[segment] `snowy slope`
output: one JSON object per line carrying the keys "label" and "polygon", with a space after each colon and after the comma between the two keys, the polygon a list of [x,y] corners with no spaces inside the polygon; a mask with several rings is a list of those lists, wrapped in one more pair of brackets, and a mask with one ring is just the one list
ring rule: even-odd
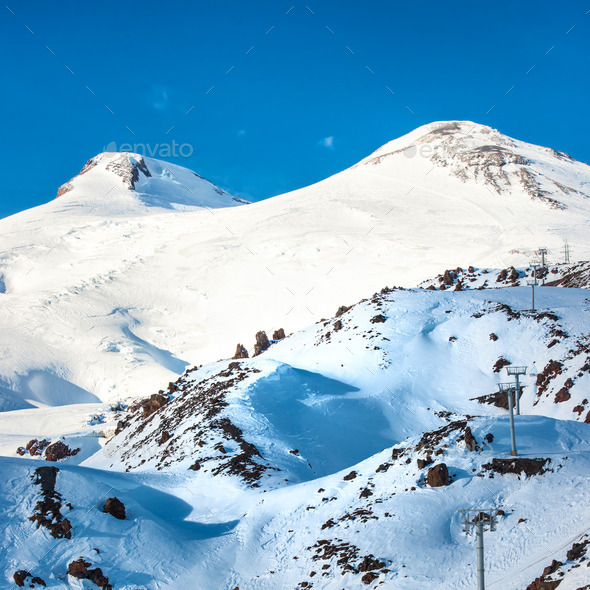
{"label": "snowy slope", "polygon": [[[105,410],[104,425],[89,424],[87,430],[110,429],[118,413],[119,433],[81,463],[75,456],[58,463],[56,490],[61,495],[62,513],[73,524],[71,539],[55,539],[28,521],[40,492],[29,476],[45,462],[39,458],[3,458],[1,519],[5,535],[0,545],[6,583],[18,568],[42,577],[50,588],[80,588],[66,573],[69,562],[82,556],[101,569],[116,589],[182,589],[371,588],[472,588],[475,584],[475,540],[462,534],[458,509],[477,507],[502,510],[497,531],[486,533],[486,566],[489,588],[523,590],[556,558],[565,574],[561,588],[574,590],[590,582],[589,567],[566,554],[589,530],[590,425],[586,424],[590,370],[587,339],[590,332],[590,303],[586,290],[546,287],[543,311],[527,313],[528,289],[518,287],[467,292],[388,289],[274,344],[258,357],[193,367],[169,386],[156,405],[135,403],[125,410]],[[509,381],[505,369],[495,373],[498,358],[531,369],[523,380],[522,415],[516,417],[518,458],[541,464],[537,470],[511,460],[508,415],[504,409],[475,399],[494,392],[498,382]],[[122,499],[129,516],[121,522],[101,512],[107,497]],[[450,484],[434,488],[426,482],[429,469],[444,462],[450,475]],[[536,385],[548,362],[560,359],[561,371]],[[67,431],[81,436],[81,415],[68,418]],[[554,400],[568,378],[573,380],[567,401]],[[12,421],[0,423],[4,450]],[[52,408],[54,419],[66,424],[65,408]],[[42,437],[54,425],[49,422],[35,433]],[[467,446],[467,426],[477,446]],[[88,417],[101,411],[88,405]],[[433,461],[423,467],[417,459]]]}
{"label": "snowy slope", "polygon": [[4,335],[0,365],[0,395],[3,409],[123,398],[151,393],[154,383],[174,380],[187,366],[231,356],[238,341],[250,347],[256,331],[283,326],[289,333],[330,314],[336,300],[349,304],[386,283],[411,286],[455,265],[497,268],[524,264],[540,243],[557,252],[566,236],[576,257],[590,257],[588,237],[590,168],[558,152],[511,139],[490,128],[467,122],[442,122],[423,127],[385,146],[352,168],[307,188],[253,204],[231,207],[240,203],[187,170],[134,155],[105,153],[91,160],[83,173],[63,187],[59,199],[0,221],[0,317]]}

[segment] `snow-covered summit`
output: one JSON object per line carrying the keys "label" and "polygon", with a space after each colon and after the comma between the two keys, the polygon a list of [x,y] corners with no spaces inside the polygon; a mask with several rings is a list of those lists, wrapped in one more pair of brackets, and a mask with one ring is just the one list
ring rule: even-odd
{"label": "snow-covered summit", "polygon": [[57,194],[61,204],[76,206],[80,205],[94,207],[107,214],[142,210],[153,207],[181,210],[199,207],[211,208],[230,207],[246,203],[246,201],[233,196],[209,182],[194,172],[183,167],[134,153],[124,152],[103,152],[92,158],[85,164],[80,173],[60,187]]}
{"label": "snow-covered summit", "polygon": [[407,163],[413,160],[422,161],[432,168],[437,167],[447,168],[451,175],[466,183],[471,180],[481,183],[494,194],[505,195],[517,191],[557,209],[563,209],[576,205],[580,198],[590,198],[589,166],[577,161],[566,153],[516,140],[490,127],[468,121],[440,121],[421,126],[410,133],[388,143],[360,162],[357,166],[377,166],[397,172],[394,162],[404,157]]}

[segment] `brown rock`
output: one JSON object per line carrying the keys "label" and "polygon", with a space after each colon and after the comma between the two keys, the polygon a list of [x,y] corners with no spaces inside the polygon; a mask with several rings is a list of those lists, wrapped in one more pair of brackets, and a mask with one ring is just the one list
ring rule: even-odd
{"label": "brown rock", "polygon": [[85,561],[82,557],[77,560],[72,562],[68,565],[68,569],[67,573],[73,577],[79,579],[88,579],[88,568],[92,563]]}
{"label": "brown rock", "polygon": [[430,487],[440,487],[449,485],[450,481],[447,467],[445,463],[440,463],[430,468],[427,475],[426,482]]}
{"label": "brown rock", "polygon": [[333,330],[335,331],[339,331],[342,327],[342,321],[340,320],[336,320],[333,325]]}
{"label": "brown rock", "polygon": [[236,348],[236,352],[232,358],[235,359],[249,358],[248,352],[246,348],[240,343],[238,343]]}
{"label": "brown rock", "polygon": [[278,330],[274,331],[272,340],[281,340],[285,338],[285,333],[283,328],[279,328]]}
{"label": "brown rock", "polygon": [[541,475],[548,470],[547,465],[551,459],[514,457],[509,459],[493,458],[491,462],[481,465],[484,469],[489,470],[502,475],[511,473],[514,474],[519,474],[523,473],[528,476]]}
{"label": "brown rock", "polygon": [[468,273],[473,274],[475,272],[475,268],[474,267],[470,265],[468,268]]}
{"label": "brown rock", "polygon": [[270,345],[270,343],[266,334],[264,331],[259,331],[256,335],[256,343],[254,347],[254,356],[258,356],[264,351],[268,349]]}
{"label": "brown rock", "polygon": [[494,333],[490,333],[489,338],[492,341],[496,341],[498,340],[498,336]]}
{"label": "brown rock", "polygon": [[422,469],[427,466],[433,463],[433,462],[430,456],[429,456],[425,459],[417,458],[417,463],[418,469]]}
{"label": "brown rock", "polygon": [[351,472],[343,477],[344,482],[345,481],[349,481],[355,479],[357,476],[357,472],[355,471],[351,471]]}
{"label": "brown rock", "polygon": [[31,439],[24,448],[28,451],[31,456],[40,456],[45,448],[48,446],[50,441],[43,439]]}
{"label": "brown rock", "polygon": [[80,450],[80,448],[72,449],[67,445],[61,441],[57,441],[46,448],[45,453],[45,460],[55,462],[65,458],[76,455]]}
{"label": "brown rock", "polygon": [[109,583],[108,577],[104,576],[100,568],[88,569],[92,564],[86,561],[82,557],[77,560],[72,562],[68,566],[68,574],[78,579],[88,579],[104,590],[112,590],[112,587]]}
{"label": "brown rock", "polygon": [[511,365],[511,362],[506,359],[502,358],[504,357],[499,357],[495,364],[493,368],[493,372],[495,373],[499,373],[503,367],[510,365]]}
{"label": "brown rock", "polygon": [[350,306],[340,306],[337,311],[335,315],[335,317],[339,317],[349,310],[350,308]]}
{"label": "brown rock", "polygon": [[464,439],[466,447],[469,451],[473,451],[477,450],[478,447],[477,442],[471,431],[470,427],[466,427]]}
{"label": "brown rock", "polygon": [[374,580],[376,580],[378,576],[374,573],[372,572],[368,572],[363,575],[361,579],[363,583],[367,585],[371,584]]}
{"label": "brown rock", "polygon": [[568,390],[564,387],[563,387],[556,393],[554,401],[556,403],[561,403],[567,401],[571,398],[571,395]]}
{"label": "brown rock", "polygon": [[116,518],[120,520],[126,520],[126,513],[124,504],[116,497],[113,497],[106,500],[105,505],[104,504],[103,512],[110,514]]}
{"label": "brown rock", "polygon": [[[46,583],[40,578],[35,576],[35,577],[29,572],[25,570],[18,570],[13,574],[13,578],[17,587],[24,587],[26,583],[30,588],[34,588],[37,585],[46,587]],[[27,582],[27,578],[31,578],[31,580]]]}
{"label": "brown rock", "polygon": [[147,399],[141,402],[141,407],[143,411],[143,416],[145,419],[168,403],[169,399],[167,396],[157,393],[158,394],[153,394]]}

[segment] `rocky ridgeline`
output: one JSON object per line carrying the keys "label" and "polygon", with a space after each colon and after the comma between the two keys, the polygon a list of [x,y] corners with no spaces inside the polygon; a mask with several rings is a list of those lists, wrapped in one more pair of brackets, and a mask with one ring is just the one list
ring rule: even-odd
{"label": "rocky ridgeline", "polygon": [[[255,357],[260,355],[274,343],[285,338],[286,336],[283,328],[274,331],[272,340],[270,342],[265,331],[259,331],[255,337],[255,343],[253,349],[253,356]],[[232,358],[235,360],[249,358],[249,352],[243,344],[237,343],[236,352]]]}
{"label": "rocky ridgeline", "polygon": [[168,392],[156,394],[129,408],[129,416],[118,424],[115,437],[108,442],[107,451],[123,463],[129,471],[147,464],[145,456],[149,456],[149,466],[161,470],[175,463],[184,463],[187,469],[194,471],[210,471],[215,475],[224,474],[238,477],[251,486],[257,487],[262,477],[269,471],[276,470],[265,461],[257,447],[247,440],[242,430],[233,423],[225,411],[228,405],[226,397],[235,390],[237,386],[254,379],[261,370],[242,362],[233,361],[215,374],[200,378],[196,367],[188,371],[174,383],[170,383]]}
{"label": "rocky ridgeline", "polygon": [[[582,567],[587,568],[589,563],[587,553],[588,547],[590,544],[590,538],[586,534],[573,544],[566,554],[566,559],[564,562],[553,559],[552,563],[544,568],[543,573],[529,585],[526,590],[554,590],[559,587],[562,583],[568,579],[570,573],[575,574],[576,569]],[[577,588],[583,590],[589,589],[590,585]]]}
{"label": "rocky ridgeline", "polygon": [[[479,289],[527,286],[527,281],[535,278],[535,271],[532,267],[516,268],[512,266],[502,269],[477,268],[470,266],[466,269],[459,267],[452,269],[448,269],[434,278],[422,282],[418,287],[433,290],[453,290],[458,291]],[[561,264],[550,264],[536,270],[536,276],[540,286],[544,280],[545,286],[590,289],[590,262],[584,261],[575,263]]]}

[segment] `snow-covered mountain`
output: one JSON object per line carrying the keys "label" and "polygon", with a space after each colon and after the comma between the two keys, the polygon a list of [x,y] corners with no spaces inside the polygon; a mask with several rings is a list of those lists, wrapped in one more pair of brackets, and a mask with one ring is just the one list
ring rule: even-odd
{"label": "snow-covered mountain", "polygon": [[104,152],[90,159],[82,169],[80,173],[58,189],[57,197],[62,197],[59,203],[62,214],[75,208],[82,208],[86,214],[109,216],[148,213],[152,207],[180,210],[190,210],[196,208],[214,208],[235,206],[247,202],[225,192],[193,172],[183,167],[131,153]]}
{"label": "snow-covered mountain", "polygon": [[456,265],[498,268],[524,264],[540,244],[557,253],[567,237],[575,259],[590,258],[588,235],[590,168],[559,152],[513,140],[488,127],[468,122],[440,122],[424,126],[386,145],[355,166],[310,187],[247,205],[185,169],[134,154],[104,153],[90,160],[79,175],[61,187],[58,199],[0,221],[0,316],[4,335],[0,363],[0,397],[3,409],[99,401],[148,394],[155,384],[172,380],[188,366],[231,356],[238,341],[250,348],[257,330],[284,327],[289,333],[330,314],[336,302],[350,303],[381,287],[386,282],[410,287]]}
{"label": "snow-covered mountain", "polygon": [[[498,511],[497,531],[485,533],[487,587],[508,590],[555,588],[575,590],[588,584],[590,436],[588,337],[590,330],[590,301],[586,289],[543,288],[544,310],[529,312],[527,287],[467,290],[386,289],[293,335],[278,339],[256,358],[227,360],[188,369],[181,377],[126,408],[95,405],[80,407],[13,411],[0,414],[3,481],[0,520],[4,533],[0,546],[6,584],[17,571],[40,577],[51,589],[82,588],[76,574],[100,581],[84,588],[190,590],[197,588],[232,590],[399,588],[403,590],[475,587],[475,540],[462,533],[459,509],[478,508],[486,515]],[[522,381],[521,415],[515,417],[518,457],[511,456],[507,400],[495,395],[498,383],[509,381],[506,366],[528,366]],[[44,438],[56,445],[59,424],[68,448],[81,451],[56,463],[36,454]],[[122,502],[124,510],[104,512],[109,497]],[[33,411],[45,416],[43,425],[21,418]],[[36,444],[16,455],[34,434]]]}

